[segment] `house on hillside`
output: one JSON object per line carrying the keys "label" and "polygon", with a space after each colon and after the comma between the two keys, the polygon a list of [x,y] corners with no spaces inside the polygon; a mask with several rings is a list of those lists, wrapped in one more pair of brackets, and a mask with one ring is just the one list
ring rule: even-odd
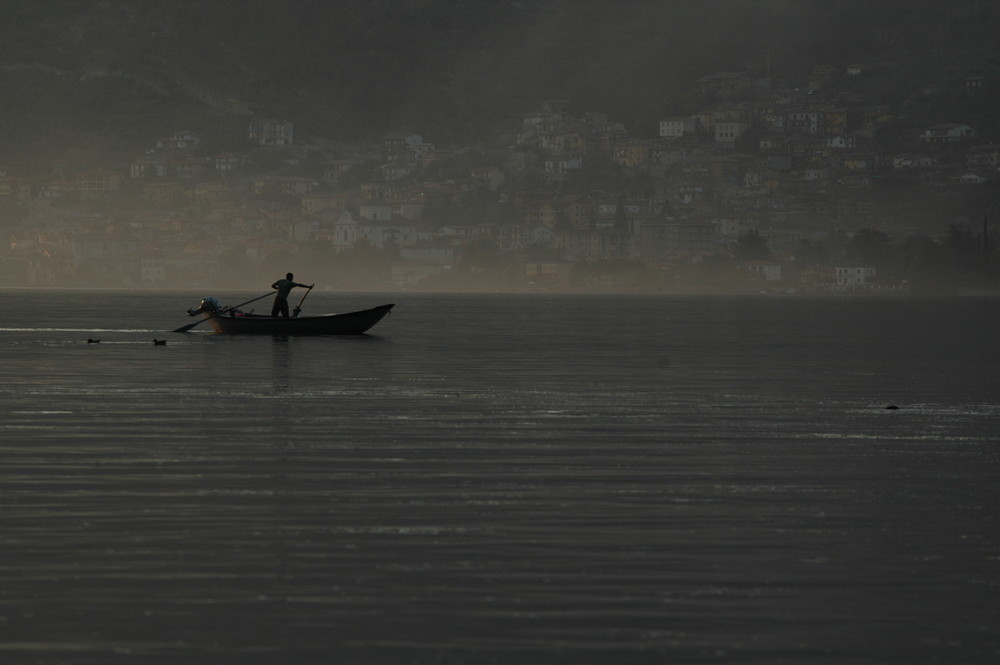
{"label": "house on hillside", "polygon": [[694,117],[677,117],[662,119],[659,122],[659,136],[668,139],[674,139],[695,134],[697,125]]}
{"label": "house on hillside", "polygon": [[416,162],[401,159],[389,162],[380,166],[378,170],[381,176],[387,181],[398,180],[416,173],[419,167]]}
{"label": "house on hillside", "polygon": [[986,76],[978,75],[965,77],[965,94],[971,97],[980,94],[986,82]]}
{"label": "house on hillside", "polygon": [[651,142],[637,139],[633,139],[617,146],[614,150],[612,160],[614,164],[627,168],[643,168],[649,166],[652,147]]}
{"label": "house on hillside", "polygon": [[776,281],[780,281],[782,277],[782,267],[780,263],[772,261],[762,260],[755,260],[753,261],[745,261],[741,262],[740,267],[747,272],[766,282]]}
{"label": "house on hillside", "polygon": [[370,201],[381,200],[389,198],[396,193],[396,187],[381,180],[375,180],[362,183],[359,188],[359,194],[361,199],[365,201]]}
{"label": "house on hillside", "polygon": [[965,172],[958,176],[957,179],[960,184],[967,185],[978,185],[989,181],[989,178],[981,174],[973,172]]}
{"label": "house on hillside", "polygon": [[378,222],[387,222],[392,220],[392,204],[385,201],[364,201],[359,206],[359,217],[366,220]]}
{"label": "house on hillside", "polygon": [[490,191],[496,192],[500,187],[506,183],[506,177],[503,171],[496,167],[481,167],[483,168],[473,169],[470,176]]}
{"label": "house on hillside", "polygon": [[190,179],[196,178],[204,172],[208,164],[204,159],[178,159],[170,161],[170,167],[171,171],[176,177]]}
{"label": "house on hillside", "polygon": [[408,160],[419,162],[424,155],[434,151],[435,145],[424,141],[422,136],[415,134],[408,134],[401,132],[393,132],[382,136],[384,157],[387,161]]}
{"label": "house on hillside", "polygon": [[549,260],[551,261],[531,262],[525,262],[525,276],[532,285],[561,288],[568,287],[572,282],[573,264],[567,261]]}
{"label": "house on hillside", "polygon": [[811,107],[798,107],[786,111],[785,115],[784,126],[787,133],[793,135],[815,135],[821,132],[823,118],[823,114],[820,109]]}
{"label": "house on hillside", "polygon": [[738,96],[749,91],[752,86],[752,80],[746,72],[722,72],[703,77],[697,81],[698,90],[703,95],[713,95],[725,98],[730,98]]}
{"label": "house on hillside", "polygon": [[166,159],[150,155],[137,158],[130,166],[130,178],[139,180],[143,179],[162,178],[166,177],[168,173],[168,163]]}
{"label": "house on hillside", "polygon": [[58,180],[42,183],[39,187],[38,194],[39,198],[46,199],[58,199],[63,197],[76,191],[76,184],[72,182],[64,180]]}
{"label": "house on hillside", "polygon": [[5,198],[27,199],[31,197],[33,192],[33,184],[31,180],[27,178],[15,177],[5,177],[0,179],[0,197]]}
{"label": "house on hillside", "polygon": [[933,158],[927,155],[912,153],[903,153],[893,157],[892,165],[894,170],[901,170],[921,168],[926,168],[934,165],[935,161]]}
{"label": "house on hillside", "polygon": [[215,204],[233,200],[235,197],[235,190],[225,185],[219,184],[210,184],[206,183],[197,185],[191,189],[186,193],[189,198],[200,203]]}
{"label": "house on hillside", "polygon": [[156,145],[157,149],[178,150],[188,150],[197,148],[200,144],[200,136],[193,132],[187,131],[184,131],[173,134],[172,136],[158,139]]}
{"label": "house on hillside", "polygon": [[411,220],[418,220],[422,219],[426,205],[422,200],[405,200],[402,199],[391,202],[392,214],[395,217]]}
{"label": "house on hillside", "polygon": [[390,280],[395,287],[404,289],[415,287],[431,277],[447,272],[447,268],[437,263],[426,262],[410,259],[394,262],[390,269]]}
{"label": "house on hillside", "polygon": [[420,235],[415,225],[376,221],[368,221],[358,225],[358,239],[366,241],[376,248],[381,249],[391,246],[401,248],[416,245]]}
{"label": "house on hillside", "polygon": [[71,245],[72,266],[75,271],[85,264],[108,264],[120,268],[120,264],[130,264],[136,260],[138,243],[134,238],[119,234],[97,233],[92,234],[82,233],[74,236]]}
{"label": "house on hillside", "polygon": [[348,196],[342,193],[315,192],[303,196],[301,202],[302,212],[306,214],[314,214],[322,210],[331,209],[337,210],[342,209]]}
{"label": "house on hillside", "polygon": [[215,171],[219,174],[223,176],[229,175],[237,172],[241,169],[245,162],[245,156],[240,154],[227,153],[216,155],[210,158],[214,164]]}
{"label": "house on hillside", "polygon": [[586,146],[583,135],[578,131],[563,131],[555,133],[541,135],[540,140],[539,147],[556,154],[579,153],[583,151]]}
{"label": "house on hillside", "polygon": [[359,236],[358,227],[358,223],[349,212],[343,211],[332,225],[332,236],[329,240],[336,250],[340,251],[351,248],[357,243]]}
{"label": "house on hillside", "polygon": [[931,144],[939,144],[956,143],[962,140],[975,137],[976,135],[976,130],[968,125],[953,123],[936,125],[928,128],[920,135],[919,140],[924,143]]}
{"label": "house on hillside", "polygon": [[641,260],[651,263],[661,262],[678,255],[708,254],[717,251],[721,243],[721,236],[717,224],[694,219],[665,222],[648,222],[641,225],[638,240],[638,253]]}
{"label": "house on hillside", "polygon": [[1000,170],[1000,144],[988,144],[971,148],[967,153],[967,164],[968,168],[973,169]]}
{"label": "house on hillside", "polygon": [[572,157],[574,158],[552,159],[546,160],[544,169],[546,176],[550,181],[563,179],[571,172],[579,171],[583,165],[582,157]]}
{"label": "house on hillside", "polygon": [[457,249],[453,244],[437,241],[424,241],[408,247],[401,247],[400,252],[401,259],[442,266],[453,266],[457,257]]}
{"label": "house on hillside", "polygon": [[162,254],[154,252],[144,252],[140,258],[140,283],[147,285],[157,285],[165,283],[166,279],[166,262]]}
{"label": "house on hillside", "polygon": [[835,267],[836,282],[838,287],[850,288],[863,286],[874,280],[876,273],[875,267],[857,266],[852,266],[850,267]]}
{"label": "house on hillside", "polygon": [[715,145],[720,148],[731,149],[735,148],[736,144],[743,136],[747,131],[749,127],[747,123],[739,121],[720,121],[715,124]]}
{"label": "house on hillside", "polygon": [[253,121],[248,128],[248,138],[251,143],[264,147],[289,146],[293,144],[293,123],[286,121],[268,120]]}
{"label": "house on hillside", "polygon": [[177,200],[183,195],[183,190],[179,184],[170,182],[156,182],[143,185],[142,195],[144,200],[155,203],[169,203]]}
{"label": "house on hillside", "polygon": [[847,108],[843,107],[828,107],[821,110],[821,128],[823,133],[827,136],[833,136],[846,133],[849,126],[849,113]]}
{"label": "house on hillside", "polygon": [[871,153],[857,152],[843,155],[839,162],[838,166],[847,172],[873,174],[879,169],[878,153]]}
{"label": "house on hillside", "polygon": [[323,179],[328,182],[335,183],[339,182],[340,178],[349,171],[364,164],[366,160],[360,159],[341,159],[323,163]]}
{"label": "house on hillside", "polygon": [[280,177],[265,176],[254,181],[253,186],[255,194],[260,195],[271,193],[279,193],[285,196],[298,197],[308,194],[318,187],[318,182],[309,178],[288,176]]}
{"label": "house on hillside", "polygon": [[102,196],[114,193],[119,190],[121,182],[121,176],[117,173],[105,170],[90,171],[82,172],[77,175],[77,192],[83,197]]}

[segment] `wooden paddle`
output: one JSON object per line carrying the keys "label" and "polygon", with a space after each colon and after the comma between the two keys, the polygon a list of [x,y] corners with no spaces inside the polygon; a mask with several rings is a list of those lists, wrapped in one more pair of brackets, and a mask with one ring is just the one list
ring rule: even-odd
{"label": "wooden paddle", "polygon": [[301,310],[301,307],[306,297],[313,288],[315,284],[309,286],[298,303],[295,307],[293,311],[293,317],[298,317]]}
{"label": "wooden paddle", "polygon": [[211,316],[200,319],[194,323],[186,325],[172,331],[175,333],[181,333],[186,332],[194,327],[207,320],[213,316],[217,316],[229,311],[243,306],[274,294],[275,290],[237,305],[236,305],[222,309],[212,314]]}

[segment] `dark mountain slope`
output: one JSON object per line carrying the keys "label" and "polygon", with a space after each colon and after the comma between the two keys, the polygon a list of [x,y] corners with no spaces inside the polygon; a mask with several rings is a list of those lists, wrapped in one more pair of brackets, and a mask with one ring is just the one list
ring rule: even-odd
{"label": "dark mountain slope", "polygon": [[693,81],[710,72],[748,68],[792,81],[817,63],[876,62],[891,86],[882,87],[899,101],[917,89],[968,71],[999,74],[995,35],[1000,24],[1000,6],[993,2],[971,0],[944,5],[930,0],[755,0],[671,1],[549,0],[461,3],[439,0],[300,0],[282,3],[247,0],[146,3],[82,0],[6,3],[7,19],[0,27],[0,83],[5,91],[0,120],[8,128],[0,150],[10,153],[79,141],[95,150],[125,151],[175,129],[212,130],[222,144],[239,142],[239,132],[225,133],[222,128],[240,127],[247,114],[288,117],[303,131],[328,136],[376,135],[390,128],[408,128],[446,139],[469,141],[494,130],[543,97],[569,98],[577,110],[603,111],[642,133],[658,115],[684,110]]}

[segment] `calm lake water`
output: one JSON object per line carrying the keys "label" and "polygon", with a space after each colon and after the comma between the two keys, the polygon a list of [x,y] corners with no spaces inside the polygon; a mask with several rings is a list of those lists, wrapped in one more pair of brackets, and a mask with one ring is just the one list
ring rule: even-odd
{"label": "calm lake water", "polygon": [[186,335],[164,332],[193,321],[183,313],[208,294],[235,305],[254,293],[5,292],[0,326],[0,664],[402,664],[754,663],[763,664],[1000,663],[1000,302],[994,299],[918,300],[602,296],[310,295],[305,313],[347,311],[395,301],[396,309],[366,336],[346,338],[226,338],[199,326]]}

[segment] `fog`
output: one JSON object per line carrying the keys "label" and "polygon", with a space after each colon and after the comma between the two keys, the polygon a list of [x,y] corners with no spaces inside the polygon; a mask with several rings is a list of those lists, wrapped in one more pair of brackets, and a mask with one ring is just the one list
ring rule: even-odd
{"label": "fog", "polygon": [[488,3],[421,1],[252,3],[223,0],[209,3],[54,2],[13,6],[1,31],[0,78],[5,88],[0,145],[0,287],[70,287],[171,289],[262,288],[289,270],[321,288],[350,291],[957,293],[997,289],[998,143],[995,108],[1000,95],[996,36],[1000,12],[993,2],[958,2],[942,18],[937,3],[774,0],[721,0],[713,3],[534,0]]}

